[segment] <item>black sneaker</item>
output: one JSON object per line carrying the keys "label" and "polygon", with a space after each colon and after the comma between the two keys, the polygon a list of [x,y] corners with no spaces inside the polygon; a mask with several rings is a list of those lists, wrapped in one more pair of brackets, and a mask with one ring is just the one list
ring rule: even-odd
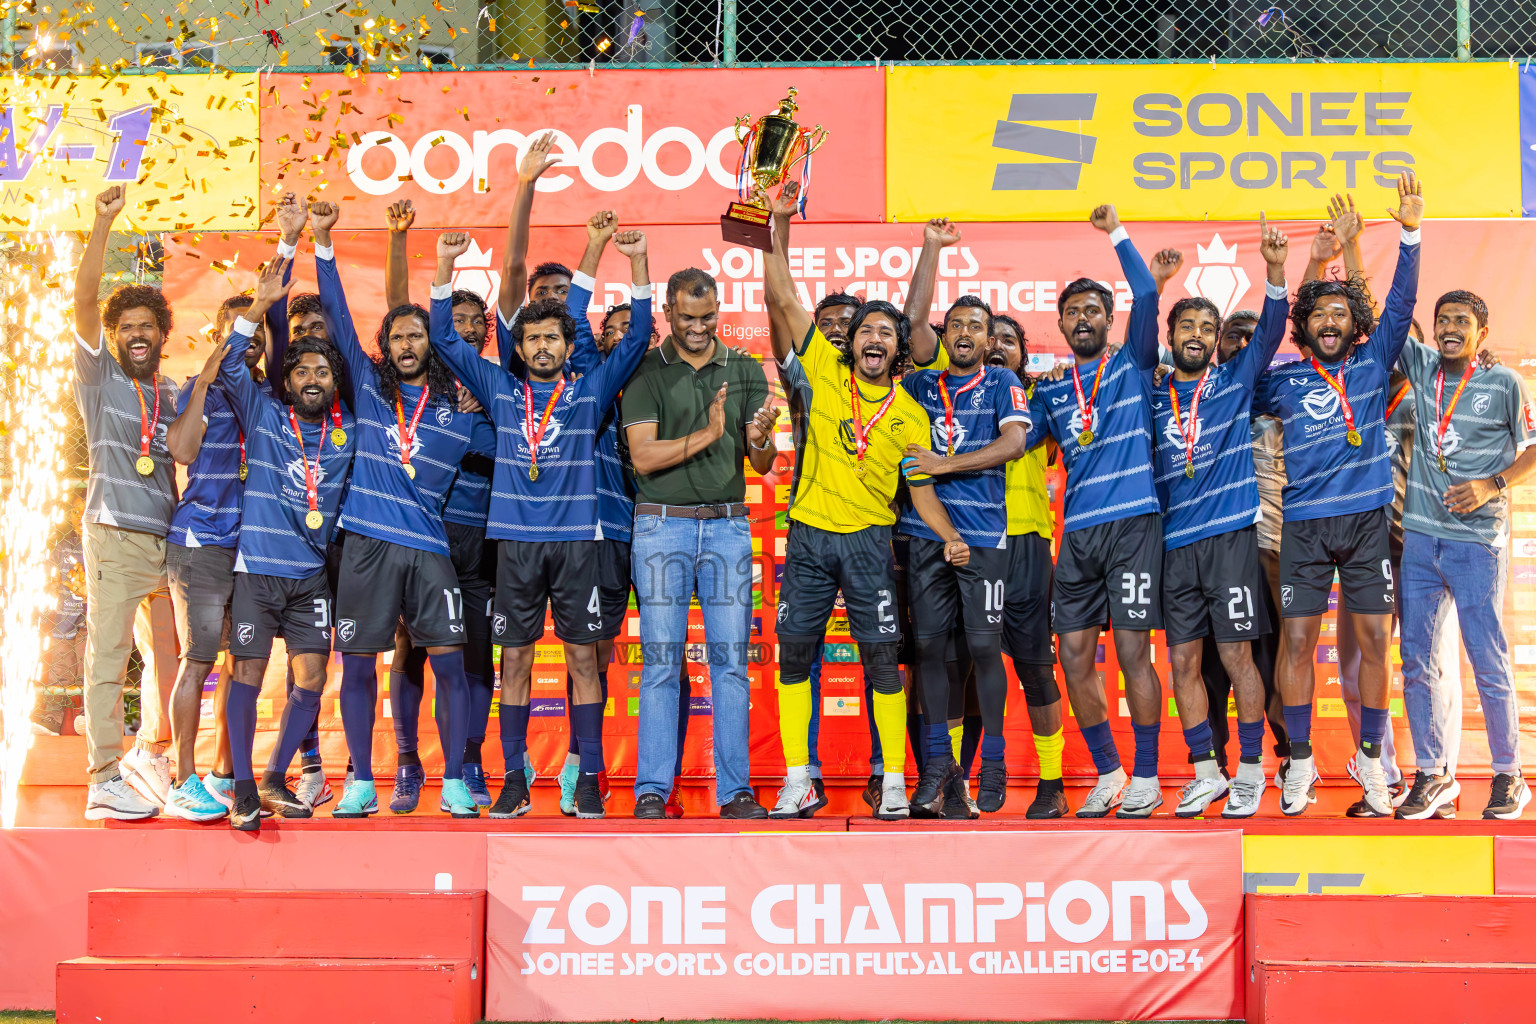
{"label": "black sneaker", "polygon": [[993,813],[1001,810],[1007,800],[1007,772],[1003,760],[991,761],[983,760],[978,779],[977,804],[983,813]]}
{"label": "black sneaker", "polygon": [[605,817],[605,806],[602,797],[598,773],[579,773],[575,794],[576,817],[580,819],[595,819]]}
{"label": "black sneaker", "polygon": [[638,819],[649,820],[665,820],[666,800],[658,794],[652,793],[645,793],[638,797],[634,807],[633,816]]}
{"label": "black sneaker", "polygon": [[289,788],[285,780],[271,778],[263,780],[259,788],[260,800],[273,812],[285,818],[303,819],[313,817],[313,809]]}
{"label": "black sneaker", "polygon": [[870,775],[862,795],[863,800],[870,808],[872,813],[878,813],[881,804],[883,781],[883,774],[876,773]]}
{"label": "black sneaker", "polygon": [[1436,775],[1421,770],[1416,773],[1414,782],[1406,798],[1394,813],[1397,819],[1419,820],[1431,817],[1444,805],[1453,805],[1460,791],[1459,783],[1448,773]]}
{"label": "black sneaker", "polygon": [[929,757],[919,777],[918,783],[910,801],[910,813],[912,817],[936,818],[941,814],[946,790],[953,780],[961,775],[961,770],[951,755]]}
{"label": "black sneaker", "polygon": [[[742,791],[720,808],[720,818],[725,819],[734,819],[751,820],[768,818],[768,810],[758,803],[751,791]],[[819,796],[825,801],[822,780],[814,780]]]}
{"label": "black sneaker", "polygon": [[1501,773],[1495,775],[1491,785],[1489,801],[1482,814],[1483,819],[1513,820],[1520,818],[1524,809],[1531,801],[1531,793],[1521,773]]}
{"label": "black sneaker", "polygon": [[813,777],[812,782],[816,797],[814,805],[810,810],[815,811],[824,808],[828,805],[828,800],[826,794],[824,779],[819,777]]}
{"label": "black sneaker", "polygon": [[503,787],[495,803],[489,811],[489,818],[512,818],[526,814],[531,809],[531,805],[526,774],[521,768],[505,774]]}
{"label": "black sneaker", "polygon": [[231,829],[250,832],[259,830],[262,813],[262,802],[258,796],[236,796],[229,815]]}
{"label": "black sneaker", "polygon": [[947,819],[970,820],[972,803],[969,797],[966,780],[963,776],[957,776],[945,789],[943,806],[939,817]]}
{"label": "black sneaker", "polygon": [[1061,779],[1039,781],[1036,794],[1026,811],[1025,818],[1036,820],[1051,819],[1063,817],[1069,809],[1064,793],[1064,786]]}

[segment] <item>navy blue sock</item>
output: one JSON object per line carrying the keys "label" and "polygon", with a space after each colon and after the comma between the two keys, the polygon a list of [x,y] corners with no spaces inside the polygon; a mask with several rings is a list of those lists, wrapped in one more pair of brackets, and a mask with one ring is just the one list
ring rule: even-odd
{"label": "navy blue sock", "polygon": [[[1000,735],[986,734],[982,739],[980,745],[982,761],[1000,761],[1004,759],[1006,744],[1005,738]],[[969,768],[967,768],[967,776],[969,773]]]}
{"label": "navy blue sock", "polygon": [[586,704],[572,705],[571,710],[571,719],[580,744],[580,771],[585,774],[596,774],[604,769],[602,734],[604,707],[602,701]]}
{"label": "navy blue sock", "polygon": [[1377,758],[1382,757],[1382,742],[1389,724],[1389,710],[1361,706],[1360,714],[1361,749],[1366,756]]}
{"label": "navy blue sock", "polygon": [[418,749],[420,707],[424,697],[424,668],[426,660],[426,650],[413,647],[404,659],[392,666],[389,676],[389,693],[400,765],[420,765]]}
{"label": "navy blue sock", "polygon": [[874,716],[873,703],[874,686],[872,682],[866,679],[864,686],[864,701],[865,715],[870,735],[871,763],[872,774],[883,766],[883,750]]}
{"label": "navy blue sock", "polygon": [[941,721],[937,723],[929,722],[926,727],[926,749],[928,758],[938,757],[942,759],[952,755],[952,748],[947,723]]}
{"label": "navy blue sock", "polygon": [[461,779],[463,772],[463,756],[468,730],[469,700],[468,685],[465,678],[463,653],[459,650],[429,655],[436,687],[436,719],[440,733],[445,779]]}
{"label": "navy blue sock", "polygon": [[489,713],[494,697],[494,682],[488,674],[466,671],[466,680],[469,691],[469,714],[465,758],[466,763],[481,763],[481,748],[487,732]]}
{"label": "navy blue sock", "polygon": [[1133,777],[1154,778],[1158,773],[1158,744],[1160,732],[1160,723],[1143,725],[1132,722],[1135,750]]}
{"label": "navy blue sock", "polygon": [[[983,728],[981,716],[977,715],[965,715],[962,720],[961,755],[961,765],[966,778],[970,778],[978,748],[989,749],[983,746]],[[999,751],[996,756],[982,755],[984,760],[995,760],[1003,758]]]}
{"label": "navy blue sock", "polygon": [[1203,720],[1193,728],[1182,730],[1187,745],[1193,762],[1198,762],[1215,759],[1214,740],[1212,730],[1208,720]]}
{"label": "navy blue sock", "polygon": [[690,714],[691,694],[691,680],[687,672],[687,667],[685,661],[679,680],[678,714],[676,742],[676,756],[674,770],[674,779],[681,775]]}
{"label": "navy blue sock", "polygon": [[371,759],[375,707],[377,694],[376,659],[375,654],[342,654],[343,667],[340,700],[344,731],[355,778],[361,781],[374,781]]}
{"label": "navy blue sock", "polygon": [[1240,745],[1240,758],[1247,763],[1260,763],[1262,759],[1262,747],[1265,724],[1263,719],[1256,722],[1243,722],[1239,721],[1238,726]]}
{"label": "navy blue sock", "polygon": [[[316,723],[305,736],[300,749],[300,754],[302,761],[305,765],[318,765],[320,761],[318,722],[317,715]],[[290,663],[287,670],[285,685],[285,697],[290,696],[295,686],[294,674]]]}
{"label": "navy blue sock", "polygon": [[925,766],[928,757],[926,739],[926,719],[920,712],[909,711],[907,722],[907,731],[913,759],[913,766],[920,774]]}
{"label": "navy blue sock", "polygon": [[507,773],[523,769],[527,746],[527,738],[530,709],[529,705],[511,705],[504,702],[499,704],[500,737]]}
{"label": "navy blue sock", "polygon": [[253,767],[253,753],[257,706],[261,688],[231,680],[226,709],[226,724],[231,750],[233,777],[238,781],[242,780],[254,782]]}
{"label": "navy blue sock", "polygon": [[568,754],[579,754],[579,742],[577,729],[575,723],[574,706],[574,683],[573,678],[568,671],[566,678],[566,692],[567,722],[569,737]]}
{"label": "navy blue sock", "polygon": [[819,656],[812,662],[809,672],[809,680],[812,699],[811,717],[808,732],[808,741],[809,763],[812,768],[820,769],[821,765],[818,751],[822,701],[821,676],[821,665]]}
{"label": "navy blue sock", "polygon": [[[1310,734],[1312,705],[1309,703],[1300,705],[1283,705],[1283,714],[1286,727],[1293,749],[1293,757],[1310,757]],[[1294,749],[1299,744],[1305,745],[1300,752]]]}
{"label": "navy blue sock", "polygon": [[318,717],[322,694],[296,686],[289,696],[282,717],[278,740],[268,765],[268,771],[280,776],[284,774],[297,752],[305,736]]}
{"label": "navy blue sock", "polygon": [[1107,775],[1121,768],[1121,761],[1115,746],[1109,722],[1105,721],[1096,725],[1081,727],[1081,732],[1091,754],[1099,775]]}

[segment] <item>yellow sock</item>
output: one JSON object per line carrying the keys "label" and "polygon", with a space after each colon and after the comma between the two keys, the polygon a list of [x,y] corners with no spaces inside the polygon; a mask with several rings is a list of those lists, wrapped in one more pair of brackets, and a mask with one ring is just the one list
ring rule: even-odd
{"label": "yellow sock", "polygon": [[961,757],[963,726],[960,724],[950,725],[948,730],[951,743],[953,757],[957,765],[960,761]]}
{"label": "yellow sock", "polygon": [[809,680],[795,684],[780,684],[778,695],[781,740],[787,767],[805,767],[809,765],[809,728],[812,715],[812,694]]}
{"label": "yellow sock", "polygon": [[1056,732],[1048,736],[1034,734],[1034,740],[1040,764],[1040,777],[1042,781],[1050,781],[1059,780],[1062,776],[1062,765],[1064,745],[1064,731],[1059,728]]}
{"label": "yellow sock", "polygon": [[906,733],[907,704],[905,693],[887,694],[876,690],[872,699],[875,720],[881,744],[884,764],[884,772],[888,774],[904,774],[907,738]]}

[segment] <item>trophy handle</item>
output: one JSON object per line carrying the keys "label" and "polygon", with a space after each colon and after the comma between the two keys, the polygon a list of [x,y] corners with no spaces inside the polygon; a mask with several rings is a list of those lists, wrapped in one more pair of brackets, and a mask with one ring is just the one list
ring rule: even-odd
{"label": "trophy handle", "polygon": [[823,145],[829,133],[823,126],[819,125],[801,134],[800,153],[785,167],[785,177],[799,163],[806,159]]}
{"label": "trophy handle", "polygon": [[741,115],[736,118],[733,129],[737,143],[744,145],[750,132],[743,134],[743,128],[750,120],[750,115]]}

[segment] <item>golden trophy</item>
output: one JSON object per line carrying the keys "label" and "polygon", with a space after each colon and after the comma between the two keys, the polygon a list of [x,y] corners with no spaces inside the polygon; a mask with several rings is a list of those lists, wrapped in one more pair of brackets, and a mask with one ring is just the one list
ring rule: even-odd
{"label": "golden trophy", "polygon": [[750,116],[738,117],[735,124],[736,137],[743,150],[737,177],[742,201],[732,203],[720,219],[724,241],[766,251],[771,248],[770,210],[757,197],[782,183],[796,163],[806,160],[799,199],[803,205],[808,181],[809,157],[826,141],[827,131],[820,125],[808,130],[802,129],[792,116],[799,109],[794,99],[798,91],[791,87],[775,113],[765,115],[743,133]]}

